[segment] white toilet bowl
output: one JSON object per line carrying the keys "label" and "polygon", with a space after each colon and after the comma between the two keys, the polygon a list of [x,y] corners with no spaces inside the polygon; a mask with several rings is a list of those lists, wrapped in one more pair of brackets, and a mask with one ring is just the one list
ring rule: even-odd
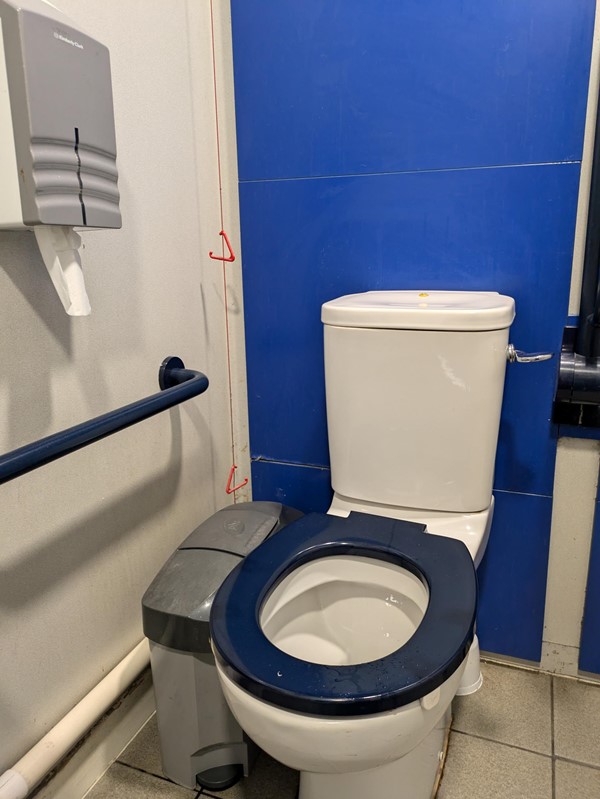
{"label": "white toilet bowl", "polygon": [[[465,663],[429,697],[381,714],[341,718],[295,713],[260,700],[240,688],[219,668],[219,677],[225,698],[236,719],[251,739],[278,761],[301,772],[299,799],[364,799],[375,792],[378,799],[430,799],[443,754],[450,705],[456,693]],[[427,709],[428,700],[433,706]]]}
{"label": "white toilet bowl", "polygon": [[423,526],[354,512],[346,519],[314,513],[295,522],[254,550],[227,579],[213,601],[210,637],[225,698],[244,731],[262,748],[279,761],[301,772],[300,799],[352,799],[376,792],[379,799],[429,799],[438,773],[451,702],[456,695],[474,633],[476,585],[473,561],[462,542],[423,533]]}

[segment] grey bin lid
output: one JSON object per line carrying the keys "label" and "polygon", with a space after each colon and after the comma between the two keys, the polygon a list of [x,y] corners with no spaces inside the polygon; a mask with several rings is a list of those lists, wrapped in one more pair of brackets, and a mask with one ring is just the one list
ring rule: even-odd
{"label": "grey bin lid", "polygon": [[180,545],[179,550],[206,548],[224,550],[244,557],[266,539],[279,523],[283,508],[282,504],[269,502],[246,502],[224,508],[213,515],[191,533]]}
{"label": "grey bin lid", "polygon": [[155,577],[142,599],[143,626],[145,635],[152,641],[166,647],[183,651],[203,653],[210,652],[209,633],[209,618],[214,596],[224,580],[241,559],[272,534],[303,514],[299,511],[273,502],[247,502],[229,506],[212,515],[188,536]]}

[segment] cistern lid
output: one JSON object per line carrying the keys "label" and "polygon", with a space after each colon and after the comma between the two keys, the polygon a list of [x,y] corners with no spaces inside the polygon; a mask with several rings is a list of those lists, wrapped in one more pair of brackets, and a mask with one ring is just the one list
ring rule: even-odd
{"label": "cistern lid", "polygon": [[374,291],[344,296],[324,303],[321,317],[323,324],[345,327],[469,331],[502,329],[510,326],[515,316],[515,304],[513,298],[494,292],[401,290],[395,291]]}

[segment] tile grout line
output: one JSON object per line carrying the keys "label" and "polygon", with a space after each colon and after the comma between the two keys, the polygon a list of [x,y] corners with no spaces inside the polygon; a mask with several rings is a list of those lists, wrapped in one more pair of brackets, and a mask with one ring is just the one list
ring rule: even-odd
{"label": "tile grout line", "polygon": [[543,673],[552,674],[556,679],[561,680],[575,682],[590,686],[600,687],[600,675],[596,678],[586,677],[579,674],[575,675],[562,674],[555,672],[541,672]]}
{"label": "tile grout line", "polygon": [[573,759],[561,756],[555,756],[555,761],[565,762],[567,763],[596,771],[600,771],[600,765],[595,765],[585,762],[574,760]]}
{"label": "tile grout line", "polygon": [[541,167],[581,164],[581,160],[568,160],[544,162],[535,162],[465,166],[447,167],[436,167],[420,169],[391,170],[332,174],[312,175],[281,176],[257,178],[238,178],[239,184],[254,184],[267,183],[334,179],[406,175],[434,174],[438,173],[475,171],[505,169]]}
{"label": "tile grout line", "polygon": [[[251,455],[251,463],[261,463],[294,467],[316,469],[322,471],[331,471],[330,465],[292,461],[273,458],[263,455]],[[509,489],[494,489],[495,493],[507,494],[548,499],[552,499],[552,495],[548,494],[528,492],[521,492]],[[503,665],[515,666],[517,668],[532,669],[530,670],[542,671],[534,666],[529,667],[521,664],[508,664],[501,661],[491,661],[497,662]]]}
{"label": "tile grout line", "polygon": [[[179,785],[168,778],[146,770],[140,767],[132,765],[118,759],[112,763],[123,766],[134,771],[151,777],[173,786],[182,790],[187,790],[191,792],[195,790]],[[192,799],[197,799],[198,795],[197,793]]]}
{"label": "tile grout line", "polygon": [[[521,662],[517,662],[501,659],[501,656],[495,657],[493,653],[484,652],[481,656],[481,661],[492,665],[510,669],[543,675],[562,680],[579,683],[600,688],[600,675],[596,678],[587,676],[562,674],[543,669],[533,663]],[[525,496],[537,496],[542,497],[545,495],[532,495]],[[513,494],[518,492],[509,492]]]}
{"label": "tile grout line", "polygon": [[514,749],[523,752],[525,752],[547,758],[552,759],[552,755],[537,751],[513,744],[511,744],[472,733],[466,732],[454,728],[450,731],[454,734],[458,734],[499,745]]}
{"label": "tile grout line", "polygon": [[326,471],[330,471],[331,469],[330,465],[314,463],[285,460],[274,458],[264,455],[251,455],[250,459],[252,463],[260,463],[280,465],[295,467],[295,466],[299,467],[319,469]]}
{"label": "tile grout line", "polygon": [[549,672],[545,672],[533,664],[526,662],[517,662],[501,659],[490,653],[485,652],[481,654],[481,662],[502,668],[503,668],[531,673],[542,674],[549,674]]}

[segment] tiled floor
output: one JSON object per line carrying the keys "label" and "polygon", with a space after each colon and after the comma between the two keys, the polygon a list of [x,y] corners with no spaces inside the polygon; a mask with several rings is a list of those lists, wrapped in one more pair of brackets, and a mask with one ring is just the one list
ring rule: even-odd
{"label": "tiled floor", "polygon": [[[447,760],[438,799],[587,799],[600,799],[600,686],[525,670],[484,663],[484,686],[476,695],[457,699],[454,705],[454,719]],[[155,799],[191,799],[212,794],[184,789],[166,780],[161,772],[156,725],[152,719],[88,795],[86,799]],[[295,799],[298,785],[297,774],[262,754],[250,778],[218,795],[227,799]],[[399,793],[398,799],[412,799],[408,795]]]}

